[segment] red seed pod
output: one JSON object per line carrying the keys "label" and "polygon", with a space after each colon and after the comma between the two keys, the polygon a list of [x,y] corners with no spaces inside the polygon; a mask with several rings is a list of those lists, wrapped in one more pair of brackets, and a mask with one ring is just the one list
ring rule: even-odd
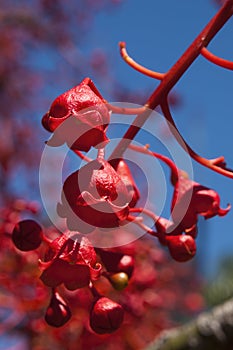
{"label": "red seed pod", "polygon": [[30,251],[38,248],[40,245],[42,241],[42,229],[40,225],[36,222],[33,220],[23,220],[16,224],[14,229],[12,233],[12,240],[14,244],[19,250],[24,251]]}
{"label": "red seed pod", "polygon": [[121,325],[123,321],[124,315],[124,311],[121,305],[105,297],[99,297],[93,304],[90,315],[90,325],[93,331],[99,334],[109,334],[115,332]]}
{"label": "red seed pod", "polygon": [[101,159],[99,160],[94,160],[69,176],[64,183],[62,197],[62,204],[58,205],[58,214],[67,219],[67,225],[70,230],[78,230],[83,233],[92,232],[96,227],[105,228],[111,228],[118,227],[120,222],[127,218],[129,210],[129,196],[126,187],[121,179],[114,169],[107,161]]}
{"label": "red seed pod", "polygon": [[187,261],[191,259],[195,256],[196,252],[196,245],[195,241],[192,236],[188,235],[183,235],[171,236],[167,235],[166,238],[169,251],[173,259],[179,262],[183,262]]}
{"label": "red seed pod", "polygon": [[45,321],[51,326],[56,327],[60,327],[67,323],[71,317],[71,312],[69,307],[65,301],[60,295],[58,292],[53,291],[49,306],[48,307],[46,311],[45,317]]}
{"label": "red seed pod", "polygon": [[110,120],[110,115],[106,103],[90,79],[86,78],[78,85],[57,97],[52,104],[49,111],[42,119],[42,124],[46,130],[53,132],[58,129],[54,136],[48,143],[55,146],[67,142],[68,146],[74,149],[82,151],[88,151],[92,146],[97,148],[102,147],[108,142],[105,132]]}

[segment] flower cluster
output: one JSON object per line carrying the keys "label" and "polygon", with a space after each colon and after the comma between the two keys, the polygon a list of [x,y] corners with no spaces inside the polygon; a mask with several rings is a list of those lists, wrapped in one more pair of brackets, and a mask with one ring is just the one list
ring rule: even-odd
{"label": "flower cluster", "polygon": [[226,215],[230,209],[230,205],[225,209],[220,208],[220,198],[217,192],[189,179],[186,173],[179,171],[178,179],[174,185],[174,191],[171,206],[171,216],[173,221],[163,218],[159,218],[155,223],[157,231],[157,235],[161,243],[168,246],[169,251],[172,257],[177,261],[183,262],[192,259],[196,253],[196,246],[195,239],[197,236],[197,229],[198,215],[208,219],[217,215],[222,216]]}
{"label": "flower cluster", "polygon": [[[121,157],[106,161],[104,149],[108,140],[106,134],[111,114],[107,103],[102,97],[90,79],[86,78],[79,85],[56,98],[52,104],[49,111],[42,119],[43,126],[54,134],[48,144],[55,146],[65,142],[76,154],[86,160],[87,164],[70,174],[64,182],[60,201],[57,205],[57,214],[66,221],[67,230],[52,240],[45,235],[41,226],[33,220],[24,220],[17,223],[12,233],[12,239],[16,247],[23,252],[39,249],[40,245],[46,246],[43,256],[39,256],[40,279],[45,286],[51,288],[51,298],[45,314],[45,319],[48,324],[55,327],[61,327],[71,319],[71,309],[59,291],[61,286],[68,291],[75,291],[83,288],[89,291],[93,297],[93,302],[89,309],[89,324],[92,330],[99,334],[111,333],[119,329],[124,319],[124,310],[123,306],[104,295],[96,286],[99,280],[104,279],[117,291],[122,291],[127,287],[134,271],[134,253],[120,247],[112,249],[95,248],[87,236],[97,230],[100,235],[104,231],[114,229],[121,235],[121,228],[124,224],[129,222],[137,225],[152,236],[156,236],[161,245],[167,247],[173,259],[180,262],[189,261],[196,253],[197,220],[200,215],[207,219],[217,215],[224,216],[230,209],[230,205],[225,209],[220,208],[220,198],[216,192],[191,180],[169,160],[160,155],[159,158],[170,166],[174,188],[171,206],[171,220],[160,217],[146,209],[136,207],[140,196],[135,180],[126,161]],[[99,149],[95,160],[91,160],[83,155],[80,151],[88,151],[92,147]],[[144,224],[141,212],[153,218],[155,231]],[[151,151],[151,156],[157,156]],[[139,212],[138,216],[132,215]]]}
{"label": "flower cluster", "polygon": [[56,327],[62,326],[70,320],[71,316],[71,311],[69,306],[57,289],[62,284],[67,291],[74,291],[83,288],[89,289],[93,295],[93,301],[90,311],[90,327],[98,334],[111,333],[118,329],[123,321],[124,311],[121,305],[102,295],[96,289],[93,284],[102,277],[109,281],[116,290],[121,290],[127,287],[129,279],[131,278],[134,266],[133,258],[129,255],[112,251],[100,249],[96,251],[90,242],[86,237],[79,234],[64,234],[50,241],[44,234],[43,230],[38,223],[33,220],[23,220],[16,224],[12,234],[12,239],[16,247],[23,252],[37,249],[42,244],[47,246],[43,259],[40,258],[38,262],[41,273],[40,278],[44,285],[51,288],[51,298],[45,314],[45,321],[50,325]]}
{"label": "flower cluster", "polygon": [[[61,237],[53,227],[43,227],[42,231],[45,236],[37,249],[29,251],[21,251],[12,244],[8,237],[14,226],[24,220],[27,210],[35,212],[36,207],[35,203],[26,203],[21,200],[17,200],[9,208],[0,210],[1,221],[0,225],[1,239],[1,288],[0,295],[2,303],[2,307],[12,309],[13,314],[9,314],[9,321],[13,319],[15,327],[27,333],[35,346],[39,346],[45,349],[48,345],[57,348],[76,348],[78,343],[78,349],[88,348],[107,347],[110,342],[118,350],[126,349],[127,340],[131,339],[135,348],[142,349],[163,329],[175,324],[181,316],[189,317],[192,313],[201,311],[203,304],[203,299],[200,293],[200,282],[193,267],[185,264],[174,264],[167,254],[154,244],[154,239],[149,235],[123,246],[109,249],[95,249],[97,259],[103,267],[100,278],[92,282],[102,297],[112,301],[113,305],[121,305],[124,315],[123,325],[116,331],[103,335],[98,333],[89,326],[101,328],[101,322],[93,323],[91,313],[98,296],[93,296],[90,287],[85,287],[70,291],[63,283],[54,288],[47,287],[39,277],[44,272],[38,269],[38,257],[43,264],[48,257],[47,253],[50,249],[50,244],[44,240],[47,236],[53,238],[50,243],[53,249],[52,240],[56,245]],[[119,228],[119,236],[123,234],[123,230]],[[108,318],[107,312],[102,322]],[[182,293],[184,286],[186,293]],[[2,323],[1,330],[5,327]],[[61,326],[65,320],[65,326]],[[68,336],[72,333],[72,337]]]}

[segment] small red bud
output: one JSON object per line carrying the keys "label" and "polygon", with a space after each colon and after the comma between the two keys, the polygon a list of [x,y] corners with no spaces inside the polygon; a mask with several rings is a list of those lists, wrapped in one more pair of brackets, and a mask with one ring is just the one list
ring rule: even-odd
{"label": "small red bud", "polygon": [[167,236],[166,238],[169,251],[173,259],[179,262],[184,262],[189,260],[193,258],[196,253],[196,245],[195,241],[192,236],[188,235],[179,235],[175,236]]}
{"label": "small red bud", "polygon": [[16,224],[14,229],[12,233],[12,238],[13,242],[18,249],[22,251],[28,251],[36,249],[39,247],[42,241],[41,235],[42,233],[42,229],[40,225],[36,222],[33,220],[23,220]]}
{"label": "small red bud", "polygon": [[64,300],[59,294],[58,292],[54,292],[52,295],[50,303],[46,311],[45,317],[45,321],[51,326],[56,327],[60,327],[67,323],[71,317],[71,312],[68,305],[67,304]]}
{"label": "small red bud", "polygon": [[108,334],[112,333],[118,329],[121,325],[123,321],[124,315],[124,311],[121,305],[105,297],[100,297],[93,305],[90,315],[90,325],[93,331],[99,334]]}

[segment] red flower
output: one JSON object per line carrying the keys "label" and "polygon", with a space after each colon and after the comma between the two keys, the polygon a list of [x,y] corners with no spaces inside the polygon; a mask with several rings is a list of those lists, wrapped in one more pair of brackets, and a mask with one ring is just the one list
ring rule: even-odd
{"label": "red flower", "polygon": [[[68,146],[75,150],[88,151],[93,146],[98,148],[103,146],[104,143],[108,142],[105,132],[110,120],[110,115],[106,103],[93,84],[87,77],[78,85],[57,97],[52,104],[48,113],[46,113],[42,119],[42,124],[48,131],[53,132],[58,129],[53,138],[49,142],[50,145],[58,145],[67,142]],[[62,123],[69,119],[69,122],[64,123],[61,128],[58,128]]]}
{"label": "red flower", "polygon": [[198,215],[200,215],[207,219],[217,215],[222,216],[226,215],[230,209],[230,205],[225,209],[220,208],[220,198],[217,192],[213,190],[203,186],[187,178],[180,173],[179,178],[175,186],[171,209],[172,209],[172,217],[175,223],[180,225],[184,230],[188,229],[192,227],[197,223]]}
{"label": "red flower", "polygon": [[99,297],[94,303],[90,315],[90,325],[94,332],[101,334],[112,333],[118,329],[121,325],[123,321],[124,315],[124,311],[121,305],[105,297]]}
{"label": "red flower", "polygon": [[193,237],[189,235],[183,235],[171,236],[167,235],[166,238],[167,243],[169,251],[173,259],[179,262],[183,262],[187,261],[191,259],[195,256],[196,252],[196,245],[195,241]]}
{"label": "red flower", "polygon": [[22,251],[30,251],[38,248],[40,245],[42,241],[42,229],[40,225],[36,222],[33,220],[23,220],[16,224],[16,225],[12,233],[12,238],[13,242],[18,249]]}
{"label": "red flower", "polygon": [[125,185],[119,176],[110,164],[104,160],[94,160],[69,176],[66,180],[63,186],[62,200],[62,204],[58,204],[58,214],[67,219],[67,225],[70,230],[78,230],[83,233],[89,232],[93,231],[96,227],[105,228],[111,228],[119,226],[119,222],[127,218],[129,210],[129,196]]}
{"label": "red flower", "polygon": [[83,237],[80,244],[74,239],[68,238],[64,235],[52,242],[44,260],[46,261],[39,261],[41,269],[43,271],[40,277],[44,284],[50,287],[55,287],[63,283],[67,289],[72,290],[88,286],[90,281],[98,278],[101,269],[101,265],[96,263],[96,254],[93,247],[87,238]]}
{"label": "red flower", "polygon": [[52,291],[52,295],[49,306],[48,307],[46,311],[45,317],[45,321],[51,326],[56,327],[60,327],[67,323],[71,317],[71,312],[68,305],[67,304],[64,300],[59,294],[60,293],[56,292]]}

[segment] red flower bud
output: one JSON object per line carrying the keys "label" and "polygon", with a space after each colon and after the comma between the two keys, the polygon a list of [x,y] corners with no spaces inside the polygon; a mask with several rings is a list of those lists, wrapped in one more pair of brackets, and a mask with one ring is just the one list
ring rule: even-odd
{"label": "red flower bud", "polygon": [[104,228],[119,227],[119,222],[126,219],[129,211],[128,203],[129,199],[128,193],[125,185],[111,165],[106,160],[94,160],[69,176],[64,183],[62,197],[62,204],[58,205],[58,214],[67,219],[67,225],[70,230],[78,230],[83,233],[89,232],[93,231],[96,227]]}
{"label": "red flower bud", "polygon": [[173,259],[179,262],[184,262],[189,260],[193,258],[196,253],[196,245],[195,241],[192,236],[186,235],[178,235],[176,236],[166,236],[167,246],[168,244],[169,251]]}
{"label": "red flower bud", "polygon": [[[42,124],[46,130],[53,132],[58,128],[58,130],[55,136],[55,141],[53,137],[49,142],[50,145],[58,145],[67,142],[68,146],[75,150],[88,151],[93,146],[99,148],[101,144],[108,142],[105,132],[110,120],[110,115],[106,103],[93,84],[90,79],[86,78],[78,85],[57,97],[52,104],[49,111],[42,119]],[[62,124],[69,119],[69,123],[64,123],[60,131],[58,127]]]}
{"label": "red flower bud", "polygon": [[56,327],[60,327],[67,323],[71,317],[71,312],[69,307],[62,297],[60,296],[58,292],[53,292],[51,298],[50,303],[46,311],[45,317],[45,321],[51,326]]}
{"label": "red flower bud", "polygon": [[42,229],[40,225],[36,222],[33,220],[23,220],[16,224],[14,229],[12,233],[12,238],[13,242],[18,249],[22,251],[30,251],[38,248],[40,245],[42,241],[41,234],[42,236]]}
{"label": "red flower bud", "polygon": [[124,311],[121,305],[105,297],[100,297],[94,303],[90,315],[90,325],[94,332],[101,334],[112,333],[118,329],[121,325],[123,321],[124,315]]}
{"label": "red flower bud", "polygon": [[127,164],[123,159],[119,160],[120,159],[115,159],[110,161],[110,163],[114,168],[121,179],[124,183],[128,191],[130,199],[129,207],[134,207],[139,199],[140,197],[139,191],[134,181],[133,177]]}

